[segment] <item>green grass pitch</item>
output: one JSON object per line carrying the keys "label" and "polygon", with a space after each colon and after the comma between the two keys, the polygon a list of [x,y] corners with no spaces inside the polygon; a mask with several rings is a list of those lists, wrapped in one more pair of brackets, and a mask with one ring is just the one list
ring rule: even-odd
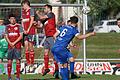
{"label": "green grass pitch", "polygon": [[[72,80],[120,80],[120,76],[118,75],[81,75],[81,78],[77,79],[69,79]],[[21,80],[59,80],[61,79],[56,79],[51,75],[47,75],[43,76],[39,74],[31,74],[27,75],[21,75]],[[0,80],[7,80],[7,75],[0,75]],[[13,80],[15,80],[15,75],[12,75]]]}

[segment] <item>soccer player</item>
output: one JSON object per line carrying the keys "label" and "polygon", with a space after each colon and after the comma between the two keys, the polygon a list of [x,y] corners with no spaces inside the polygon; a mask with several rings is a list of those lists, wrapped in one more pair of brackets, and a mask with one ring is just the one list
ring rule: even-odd
{"label": "soccer player", "polygon": [[6,30],[5,37],[8,43],[8,58],[7,56],[8,60],[7,68],[8,74],[8,80],[13,80],[11,79],[11,75],[12,65],[13,59],[16,59],[16,72],[17,70],[16,75],[16,80],[20,80],[20,68],[21,64],[20,66],[21,52],[21,42],[23,30],[21,26],[17,23],[16,24],[16,19],[14,15],[12,14],[10,14],[9,17],[10,25],[9,23],[6,27]]}
{"label": "soccer player", "polygon": [[[5,56],[5,52],[6,53],[5,51],[8,50],[3,48],[5,44],[8,45],[6,44],[4,39],[5,29],[5,25],[3,25],[4,21],[3,18],[0,18],[0,43],[0,47],[1,45],[0,50],[0,62],[1,64],[2,60]],[[5,43],[1,43],[2,42],[3,42]]]}
{"label": "soccer player", "polygon": [[[40,15],[38,11],[36,12],[40,19],[40,20],[44,20],[44,28],[46,39],[44,43],[44,49],[45,47],[44,56],[44,62],[45,68],[44,66],[45,69],[43,73],[43,76],[47,74],[49,71],[50,73],[50,69],[48,68],[49,56],[50,55],[48,55],[54,43],[54,35],[56,32],[56,25],[55,16],[53,12],[52,11],[52,6],[47,4],[43,7],[45,7],[44,10],[45,15]],[[58,74],[59,70],[58,72],[58,66],[56,62],[57,61],[54,61],[55,67],[55,73],[54,71],[55,75],[55,78],[58,78]]]}
{"label": "soccer player", "polygon": [[[74,70],[74,66],[75,62],[74,57],[72,54],[69,58],[70,63],[69,63],[70,65],[70,69],[71,79],[79,78],[76,74],[75,76]],[[71,47],[74,47],[76,45],[73,44],[73,40],[69,43],[68,48],[71,52],[70,46]],[[68,27],[69,26],[71,25],[71,21],[69,19],[67,22]],[[73,56],[73,57],[72,58],[72,56]]]}
{"label": "soccer player", "polygon": [[5,25],[3,25],[4,21],[2,17],[0,19],[0,68],[3,74],[5,74],[4,64],[2,64],[3,58],[5,58],[7,49],[8,47],[6,46],[8,46],[7,42],[4,38],[5,30]]}
{"label": "soccer player", "polygon": [[62,78],[62,80],[69,80],[68,64],[68,59],[71,57],[73,57],[72,53],[67,49],[67,47],[70,42],[75,36],[79,39],[81,40],[82,39],[86,38],[90,36],[95,35],[95,34],[94,32],[86,34],[87,35],[80,35],[76,27],[78,22],[78,18],[75,16],[74,16],[70,18],[71,22],[71,25],[63,25],[65,26],[61,27],[60,26],[59,33],[58,37],[56,33],[57,38],[53,47],[52,46],[52,50],[51,50],[53,54],[55,59],[59,64],[60,68],[59,66],[60,70],[60,74]]}
{"label": "soccer player", "polygon": [[34,44],[35,30],[35,28],[33,24],[34,20],[34,11],[30,6],[30,2],[27,0],[25,0],[21,2],[22,8],[22,22],[24,33],[24,37],[25,35],[24,40],[25,52],[27,65],[33,64],[34,62],[34,47],[33,49]]}

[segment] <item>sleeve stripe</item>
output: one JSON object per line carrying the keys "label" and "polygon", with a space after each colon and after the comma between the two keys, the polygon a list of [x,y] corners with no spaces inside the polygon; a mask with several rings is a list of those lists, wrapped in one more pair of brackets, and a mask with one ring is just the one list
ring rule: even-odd
{"label": "sleeve stripe", "polygon": [[80,34],[78,33],[76,34],[74,35],[77,36]]}

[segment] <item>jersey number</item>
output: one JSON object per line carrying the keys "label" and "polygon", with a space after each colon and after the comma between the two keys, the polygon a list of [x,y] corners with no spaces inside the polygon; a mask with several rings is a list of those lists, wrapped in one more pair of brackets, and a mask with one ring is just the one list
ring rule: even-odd
{"label": "jersey number", "polygon": [[65,29],[61,32],[60,37],[66,36],[65,35],[67,31],[67,29]]}

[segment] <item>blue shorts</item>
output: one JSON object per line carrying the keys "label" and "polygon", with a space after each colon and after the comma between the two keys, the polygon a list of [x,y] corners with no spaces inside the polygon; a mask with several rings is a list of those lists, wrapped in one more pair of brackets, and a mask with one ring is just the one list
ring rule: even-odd
{"label": "blue shorts", "polygon": [[51,49],[51,50],[56,61],[60,63],[61,64],[63,64],[68,63],[68,59],[74,56],[72,54],[67,48],[62,48],[56,47],[58,48],[54,47]]}
{"label": "blue shorts", "polygon": [[46,49],[50,49],[51,51],[52,46],[53,48],[54,42],[54,38],[52,37],[46,37],[44,44],[44,48]]}
{"label": "blue shorts", "polygon": [[18,59],[21,59],[21,50],[20,49],[12,48],[13,49],[8,49],[8,58],[7,56],[8,60]]}

